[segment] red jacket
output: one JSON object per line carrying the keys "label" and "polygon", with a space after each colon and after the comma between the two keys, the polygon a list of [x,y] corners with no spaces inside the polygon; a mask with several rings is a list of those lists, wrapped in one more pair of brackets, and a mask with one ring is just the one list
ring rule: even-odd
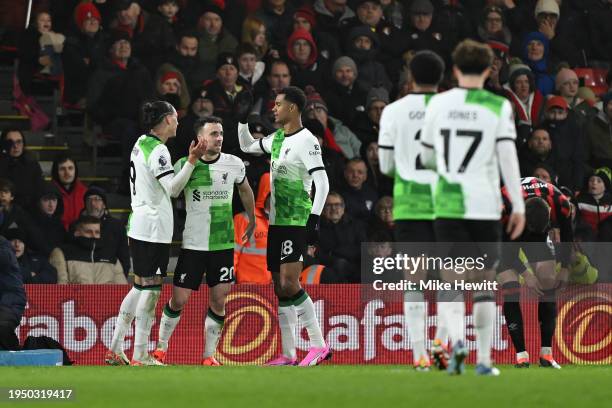
{"label": "red jacket", "polygon": [[84,207],[84,195],[87,190],[87,186],[77,179],[73,184],[72,188],[68,191],[60,184],[55,181],[53,181],[58,188],[62,196],[64,209],[62,220],[63,225],[66,230],[68,230],[70,225],[79,218],[79,216]]}

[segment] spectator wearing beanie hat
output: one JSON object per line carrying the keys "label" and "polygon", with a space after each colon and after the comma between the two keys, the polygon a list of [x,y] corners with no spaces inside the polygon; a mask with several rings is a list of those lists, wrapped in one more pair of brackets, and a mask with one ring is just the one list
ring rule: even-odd
{"label": "spectator wearing beanie hat", "polygon": [[593,168],[604,166],[612,168],[612,92],[609,92],[602,97],[602,110],[591,120],[587,124],[586,130],[587,138],[587,155],[586,159],[588,164]]}
{"label": "spectator wearing beanie hat", "polygon": [[287,47],[286,51],[289,59],[289,67],[291,71],[292,85],[297,86],[302,89],[309,85],[313,86],[317,89],[323,89],[325,78],[329,71],[329,66],[326,61],[318,58],[318,52],[317,45],[308,31],[303,29],[297,29],[292,33],[287,42]]}
{"label": "spectator wearing beanie hat", "polygon": [[23,231],[18,228],[12,228],[5,235],[6,239],[11,242],[11,245],[17,259],[23,280],[23,284],[53,284],[57,283],[57,272],[54,267],[50,265],[46,257],[33,253],[27,248],[25,235]]}
{"label": "spectator wearing beanie hat", "polygon": [[383,64],[377,60],[380,53],[380,49],[379,36],[367,26],[363,25],[352,28],[348,34],[346,48],[348,55],[356,62],[361,81],[368,87],[379,86],[384,87],[387,91],[391,91],[392,87],[391,81]]}
{"label": "spectator wearing beanie hat", "polygon": [[407,36],[407,45],[404,50],[411,50],[416,51],[428,49],[433,51],[439,55],[447,62],[447,66],[451,66],[450,61],[450,44],[447,40],[447,34],[437,27],[433,26],[434,8],[430,0],[414,0],[409,7],[409,22]]}
{"label": "spectator wearing beanie hat", "polygon": [[339,39],[335,38],[328,33],[320,31],[316,29],[316,16],[314,11],[310,5],[305,4],[296,11],[293,16],[293,30],[303,29],[309,32],[317,45],[319,57],[329,62],[334,61],[340,54],[341,56],[340,49]]}
{"label": "spectator wearing beanie hat", "polygon": [[101,238],[104,242],[102,246],[103,251],[108,259],[118,259],[123,269],[124,274],[127,278],[130,268],[130,258],[125,224],[119,220],[111,216],[108,210],[107,195],[105,190],[97,186],[90,186],[84,196],[84,209],[79,216],[90,216],[100,219]]}
{"label": "spectator wearing beanie hat", "polygon": [[324,143],[329,148],[341,152],[345,158],[350,159],[358,157],[360,153],[361,143],[355,134],[339,120],[329,115],[328,109],[327,105],[318,92],[312,87],[306,87],[307,102],[303,114],[305,118],[318,120],[325,129],[324,138]]}
{"label": "spectator wearing beanie hat", "polygon": [[508,83],[504,85],[507,98],[512,102],[517,127],[521,125],[533,126],[537,126],[540,117],[540,113],[544,103],[544,99],[541,93],[535,84],[535,77],[529,67],[523,64],[512,64],[509,69],[509,78]]}
{"label": "spectator wearing beanie hat", "polygon": [[562,16],[558,0],[538,0],[534,12],[537,28],[539,32],[545,35],[550,42],[550,48],[551,60],[556,61],[564,61],[573,66],[584,64],[583,54],[586,54],[585,46],[588,46],[588,39],[586,39],[589,28],[583,21],[584,17],[580,16],[585,12],[573,11],[569,4],[564,4],[564,11]]}
{"label": "spectator wearing beanie hat", "polygon": [[578,206],[578,215],[579,219],[589,225],[594,233],[598,232],[600,224],[612,215],[612,195],[610,175],[611,173],[609,168],[606,167],[598,169],[587,178],[582,190],[577,198]]}
{"label": "spectator wearing beanie hat", "polygon": [[186,114],[190,105],[190,93],[187,84],[183,75],[176,67],[166,63],[159,67],[157,72],[156,85],[157,99],[166,100],[174,106],[180,118],[184,117]]}
{"label": "spectator wearing beanie hat", "polygon": [[208,3],[202,11],[198,19],[197,28],[199,35],[199,44],[198,53],[202,66],[213,66],[217,60],[218,55],[222,53],[230,53],[234,51],[238,45],[236,38],[224,27],[223,22],[225,11],[215,3]]}
{"label": "spectator wearing beanie hat", "polygon": [[45,182],[37,200],[36,207],[32,213],[33,221],[38,227],[45,238],[45,241],[48,245],[47,253],[50,253],[53,248],[57,247],[63,243],[67,237],[65,229],[62,222],[63,208],[63,199],[56,185],[50,182]]}
{"label": "spectator wearing beanie hat", "polygon": [[216,80],[205,83],[206,96],[213,103],[214,109],[214,115],[219,117],[223,120],[224,138],[222,152],[235,154],[240,152],[237,133],[238,117],[238,112],[245,104],[252,104],[252,96],[250,88],[237,82],[239,68],[237,59],[234,54],[223,52],[218,55],[216,66]]}
{"label": "spectator wearing beanie hat", "polygon": [[559,184],[567,187],[575,191],[579,189],[583,181],[585,169],[585,154],[586,142],[583,132],[574,116],[569,114],[569,108],[565,99],[559,96],[553,96],[546,101],[545,119],[541,124],[548,130],[552,142],[556,168],[559,176]]}
{"label": "spectator wearing beanie hat", "polygon": [[375,87],[370,89],[367,95],[366,106],[365,112],[359,112],[352,126],[356,134],[362,143],[362,149],[363,151],[363,146],[378,140],[380,121],[383,109],[389,104],[389,95],[387,90],[382,87]]}
{"label": "spectator wearing beanie hat", "polygon": [[171,27],[160,15],[150,13],[140,6],[139,2],[135,0],[117,0],[115,3],[115,17],[110,25],[110,29],[124,31],[129,35],[132,45],[132,53],[136,57],[148,68],[150,73],[154,73],[156,68],[162,63],[163,57],[169,53],[175,44],[174,34]]}
{"label": "spectator wearing beanie hat", "polygon": [[481,19],[477,29],[478,36],[481,41],[486,42],[491,40],[500,41],[506,44],[510,44],[512,41],[512,33],[505,24],[504,13],[500,7],[494,6],[489,6],[485,8]]}
{"label": "spectator wearing beanie hat", "polygon": [[[388,7],[392,5],[383,6],[380,0],[358,0],[355,5],[356,16],[349,20],[343,37],[348,43],[348,36],[353,28],[361,26],[366,26],[371,32],[377,36],[379,44],[379,53],[376,58],[382,63],[386,65],[393,63],[399,59],[405,48],[403,42],[405,39],[402,32],[395,26],[384,18],[384,14],[383,7]],[[393,66],[388,67],[390,71],[394,71],[397,67]]]}
{"label": "spectator wearing beanie hat", "polygon": [[129,162],[129,155],[136,140],[140,134],[139,128],[140,110],[142,103],[153,95],[154,86],[149,71],[137,59],[132,57],[132,48],[130,36],[124,31],[114,31],[109,42],[108,58],[102,61],[90,78],[87,90],[87,110],[95,121],[102,126],[105,132],[110,134],[114,140],[121,141],[126,167]]}
{"label": "spectator wearing beanie hat", "polygon": [[562,68],[557,73],[555,80],[555,86],[557,93],[566,100],[570,109],[576,113],[582,127],[586,122],[587,117],[594,113],[589,103],[579,97],[578,93],[579,87],[579,80],[577,75],[572,69],[566,68]]}
{"label": "spectator wearing beanie hat", "polygon": [[353,59],[347,56],[342,56],[335,61],[332,68],[333,83],[328,87],[326,87],[323,96],[327,103],[330,114],[350,127],[357,113],[365,111],[365,105],[367,94],[369,88],[358,79],[358,69]]}

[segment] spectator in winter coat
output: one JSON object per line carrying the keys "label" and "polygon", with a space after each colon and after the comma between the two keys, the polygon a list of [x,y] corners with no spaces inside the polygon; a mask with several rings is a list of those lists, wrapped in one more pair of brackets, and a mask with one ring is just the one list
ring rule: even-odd
{"label": "spectator in winter coat", "polygon": [[214,3],[207,3],[202,13],[199,18],[197,27],[199,34],[199,48],[198,53],[202,66],[206,69],[214,68],[216,62],[220,53],[233,53],[238,44],[236,38],[227,30],[223,26],[224,10]]}
{"label": "spectator in winter coat", "polygon": [[578,206],[578,216],[580,220],[588,224],[597,235],[601,223],[612,216],[612,197],[610,187],[610,170],[607,168],[602,168],[597,170],[594,174],[589,177],[584,189],[577,198]]}
{"label": "spectator in winter coat", "polygon": [[365,106],[369,87],[358,79],[358,70],[354,60],[347,56],[344,56],[337,59],[334,63],[332,68],[333,82],[330,86],[321,91],[329,109],[330,114],[341,121],[349,125],[352,123],[357,113],[365,111]]}
{"label": "spectator in winter coat", "polygon": [[327,106],[325,102],[315,90],[311,88],[307,88],[306,92],[307,98],[307,103],[304,109],[303,116],[308,119],[317,119],[325,129],[324,138],[326,146],[341,153],[348,159],[359,157],[361,143],[355,134],[339,120],[329,116]]}
{"label": "spectator in winter coat", "polygon": [[101,235],[102,247],[106,253],[106,256],[110,259],[118,259],[123,269],[123,272],[127,278],[130,268],[130,257],[126,229],[125,224],[111,216],[107,207],[107,197],[106,193],[102,188],[95,186],[90,186],[87,190],[84,196],[84,209],[80,216],[88,216],[100,219],[101,231]]}
{"label": "spectator in winter coat", "polygon": [[555,160],[555,169],[558,173],[559,179],[559,184],[567,187],[574,191],[579,190],[584,178],[585,147],[586,141],[583,132],[574,116],[570,115],[568,105],[564,98],[557,96],[548,99],[546,103],[546,120],[542,124],[548,131],[550,135],[553,147],[553,153]]}
{"label": "spectator in winter coat", "polygon": [[19,325],[26,306],[27,300],[22,277],[15,255],[10,242],[0,235],[0,350],[20,350],[19,341],[15,333],[16,329]]}
{"label": "spectator in winter coat", "polygon": [[550,66],[549,53],[549,40],[545,35],[539,32],[531,32],[526,35],[523,44],[523,60],[527,64],[534,74],[537,88],[545,97],[554,92],[555,84],[554,78],[549,71]]}
{"label": "spectator in winter coat", "polygon": [[287,42],[287,52],[290,62],[289,66],[291,71],[292,85],[305,89],[309,85],[319,89],[324,88],[325,78],[329,71],[329,67],[326,61],[318,59],[318,52],[316,43],[309,32],[303,29],[297,29],[292,33]]}
{"label": "spectator in winter coat", "polygon": [[360,266],[361,252],[360,247],[361,243],[366,241],[366,235],[364,225],[345,212],[345,202],[341,194],[333,191],[328,194],[321,219],[321,235],[320,244],[316,255],[319,262],[331,268],[348,282],[360,282]]}
{"label": "spectator in winter coat", "polygon": [[133,55],[139,59],[148,69],[151,76],[155,70],[161,63],[164,56],[175,46],[175,39],[171,27],[160,15],[150,13],[142,8],[137,0],[119,0],[115,2],[115,19],[110,23],[110,28],[117,31],[124,31],[129,37],[131,42]]}
{"label": "spectator in winter coat", "polygon": [[47,254],[51,252],[53,248],[57,247],[64,243],[67,237],[62,221],[63,209],[63,200],[58,188],[53,182],[45,182],[38,198],[37,205],[32,217],[34,222],[44,236],[47,249],[43,252]]}
{"label": "spectator in winter coat", "polygon": [[535,77],[528,66],[521,64],[512,64],[509,69],[509,77],[508,84],[504,85],[506,96],[512,104],[515,115],[515,119],[517,127],[521,125],[537,126],[539,122],[541,113],[544,103],[544,99],[540,91],[536,86]]}
{"label": "spectator in winter coat", "polygon": [[14,187],[13,183],[5,179],[0,179],[0,234],[4,235],[12,229],[18,228],[22,230],[24,235],[24,239],[28,246],[40,253],[46,256],[49,252],[44,237],[39,230],[29,214],[17,204],[14,203]]}
{"label": "spectator in winter coat", "polygon": [[67,155],[61,155],[54,160],[52,167],[52,180],[60,192],[63,202],[63,210],[62,223],[66,231],[69,227],[78,218],[84,206],[83,198],[87,188],[78,178],[78,168],[75,160]]}
{"label": "spectator in winter coat", "polygon": [[64,71],[64,101],[76,108],[85,109],[86,103],[87,85],[90,77],[102,62],[106,54],[106,35],[101,29],[102,17],[97,7],[91,2],[82,2],[75,8],[74,17],[76,28],[75,32],[67,36],[62,54]]}
{"label": "spectator in winter coat", "polygon": [[603,109],[588,123],[586,128],[587,140],[587,149],[586,160],[591,168],[595,168],[599,166],[604,166],[612,168],[612,92],[609,92],[602,97]]}
{"label": "spectator in winter coat", "polygon": [[383,87],[390,93],[392,85],[384,66],[377,60],[380,48],[378,35],[371,30],[368,26],[358,26],[350,30],[347,39],[346,49],[348,55],[356,62],[360,80],[369,87]]}
{"label": "spectator in winter coat", "polygon": [[24,284],[52,284],[57,283],[57,272],[53,266],[49,263],[46,256],[40,256],[29,252],[25,243],[25,236],[24,232],[17,228],[10,229],[6,235],[6,239],[10,241],[19,265]]}
{"label": "spectator in winter coat", "polygon": [[346,212],[354,218],[363,222],[367,223],[371,217],[374,205],[378,199],[378,193],[366,183],[368,174],[365,162],[361,159],[351,159],[347,164],[344,172],[345,184],[340,193],[344,199],[346,207]]}
{"label": "spectator in winter coat", "polygon": [[26,145],[26,140],[24,135],[20,130],[12,129],[3,130],[0,139],[0,173],[1,177],[11,180],[15,186],[15,202],[24,208],[28,209],[33,208],[35,199],[39,193],[43,181],[41,168],[39,164],[36,160],[32,159],[25,149]]}
{"label": "spectator in winter coat", "polygon": [[50,257],[50,263],[56,268],[58,275],[58,283],[63,284],[71,283],[76,284],[127,284],[120,262],[115,258],[109,258],[104,246],[105,242],[100,239],[100,219],[84,215],[76,221],[73,237],[71,241],[59,248],[54,249]]}

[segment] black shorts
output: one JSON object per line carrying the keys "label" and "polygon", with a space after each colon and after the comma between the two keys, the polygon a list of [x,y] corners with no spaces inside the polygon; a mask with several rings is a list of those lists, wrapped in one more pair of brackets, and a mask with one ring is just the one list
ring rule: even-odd
{"label": "black shorts", "polygon": [[395,222],[394,228],[395,242],[435,242],[436,240],[433,221],[427,220],[399,220]]}
{"label": "black shorts", "polygon": [[555,248],[553,242],[546,233],[538,234],[533,234],[525,233],[516,241],[503,243],[500,264],[497,270],[501,272],[512,269],[521,274],[526,268],[525,262],[534,263],[555,260]]}
{"label": "black shorts", "polygon": [[195,290],[199,290],[204,274],[206,275],[206,282],[209,287],[213,287],[221,283],[231,283],[235,282],[234,266],[234,253],[233,249],[210,251],[204,251],[185,249],[181,249],[174,275],[173,282],[174,286]]}
{"label": "black shorts", "polygon": [[133,268],[135,275],[139,277],[152,277],[157,276],[166,277],[171,244],[150,242],[138,240],[133,238],[129,238],[129,246],[130,254],[132,258]]}
{"label": "black shorts", "polygon": [[271,225],[268,232],[267,255],[267,264],[269,272],[280,272],[280,265],[285,263],[302,262],[307,252],[306,233],[306,227],[298,226],[275,226]]}
{"label": "black shorts", "polygon": [[[474,243],[474,245],[457,245],[450,249],[449,256],[456,257],[484,257],[484,264],[486,268],[491,268],[496,267],[499,263],[501,249],[500,244],[502,233],[502,226],[500,220],[475,220],[453,219],[436,219],[434,222],[434,228],[437,242],[462,244],[460,243]],[[441,247],[437,249],[441,252]]]}

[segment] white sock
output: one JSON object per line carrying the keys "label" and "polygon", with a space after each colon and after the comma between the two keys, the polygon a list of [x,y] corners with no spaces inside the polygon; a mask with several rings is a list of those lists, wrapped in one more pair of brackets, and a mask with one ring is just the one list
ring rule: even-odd
{"label": "white sock", "polygon": [[416,364],[422,357],[428,358],[425,346],[426,328],[425,329],[426,306],[423,293],[418,291],[409,291],[404,293],[404,315],[413,351],[413,359]]}
{"label": "white sock", "polygon": [[488,367],[491,367],[491,347],[493,335],[495,314],[495,303],[491,301],[484,301],[482,302],[475,302],[473,307],[474,325],[476,333],[477,351],[477,364],[482,364]]}
{"label": "white sock", "polygon": [[135,319],[136,319],[135,326],[134,350],[133,359],[139,361],[145,358],[148,354],[148,345],[151,329],[154,322],[156,306],[161,293],[161,287],[157,287],[152,289],[143,288],[141,295],[136,308]]}
{"label": "white sock", "polygon": [[516,358],[517,360],[525,358],[525,359],[529,359],[529,355],[528,352],[524,351],[522,352],[516,353]]}
{"label": "white sock", "polygon": [[297,318],[301,320],[308,333],[310,341],[310,347],[314,347],[318,348],[325,347],[325,343],[319,323],[316,316],[313,302],[306,292],[302,291],[300,291],[304,294],[294,301],[294,305],[297,316]]}
{"label": "white sock", "polygon": [[540,356],[547,355],[552,355],[552,347],[541,347]]}
{"label": "white sock", "polygon": [[282,355],[292,360],[296,358],[295,337],[295,331],[297,324],[297,315],[294,306],[290,304],[285,304],[286,301],[279,300],[278,317],[279,324],[281,335]]}
{"label": "white sock", "polygon": [[441,344],[445,345],[448,343],[448,333],[447,326],[442,317],[438,311],[437,320],[436,331],[434,339],[438,339],[443,343]]}
{"label": "white sock", "polygon": [[123,344],[126,332],[130,327],[134,318],[137,303],[142,292],[140,288],[132,287],[123,300],[118,314],[113,333],[110,349],[117,354],[123,352]]}
{"label": "white sock", "polygon": [[220,339],[224,323],[224,316],[217,315],[209,309],[205,321],[205,349],[203,357],[206,358],[210,357],[214,355],[216,351],[219,339]]}
{"label": "white sock", "polygon": [[465,305],[463,299],[463,295],[460,293],[451,301],[438,302],[438,315],[444,318],[442,319],[446,326],[452,345],[459,341],[465,342]]}
{"label": "white sock", "polygon": [[158,338],[157,349],[160,349],[167,352],[169,340],[180,320],[181,315],[181,311],[175,311],[170,308],[170,301],[165,306],[163,310],[162,317],[160,321],[160,325],[159,329]]}

